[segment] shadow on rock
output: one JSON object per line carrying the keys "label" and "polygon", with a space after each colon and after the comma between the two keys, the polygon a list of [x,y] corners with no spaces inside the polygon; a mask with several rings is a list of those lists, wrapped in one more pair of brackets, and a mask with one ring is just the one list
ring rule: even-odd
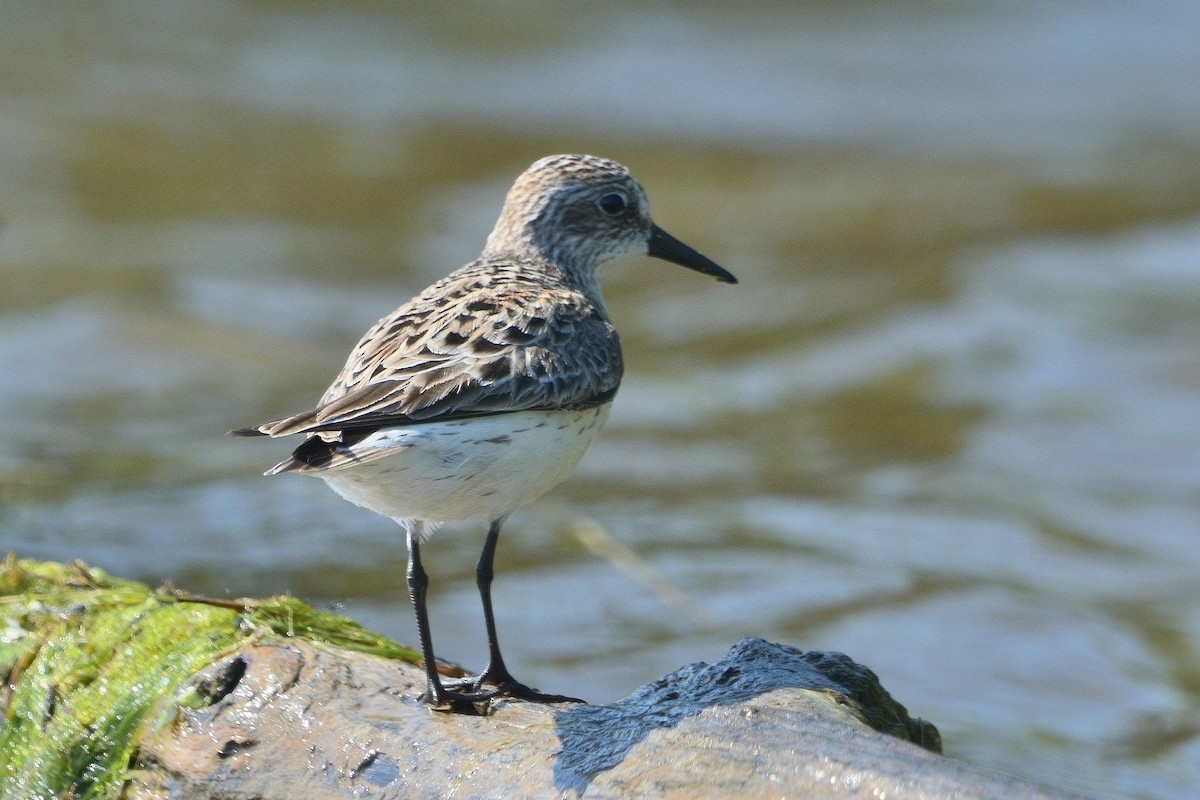
{"label": "shadow on rock", "polygon": [[582,793],[595,776],[620,764],[634,747],[657,729],[671,728],[711,707],[735,705],[779,689],[802,689],[826,694],[875,730],[905,739],[935,752],[941,752],[940,736],[932,724],[910,718],[905,709],[888,695],[873,672],[840,653],[808,652],[750,637],[733,646],[723,659],[711,665],[701,662],[688,665],[611,705],[570,707],[555,711],[557,733],[561,746],[553,768],[556,789]]}

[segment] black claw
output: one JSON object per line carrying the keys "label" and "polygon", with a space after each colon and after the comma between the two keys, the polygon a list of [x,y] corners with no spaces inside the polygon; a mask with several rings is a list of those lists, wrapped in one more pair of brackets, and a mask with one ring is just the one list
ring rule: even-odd
{"label": "black claw", "polygon": [[568,696],[543,693],[519,683],[515,683],[499,688],[498,694],[505,697],[510,697],[536,703],[548,704],[571,703],[586,704],[585,700]]}
{"label": "black claw", "polygon": [[431,710],[446,713],[455,713],[472,716],[487,716],[491,709],[490,698],[482,698],[473,693],[466,693],[442,691],[440,701],[435,702],[430,699],[429,693],[425,693],[418,697],[420,701],[429,705]]}

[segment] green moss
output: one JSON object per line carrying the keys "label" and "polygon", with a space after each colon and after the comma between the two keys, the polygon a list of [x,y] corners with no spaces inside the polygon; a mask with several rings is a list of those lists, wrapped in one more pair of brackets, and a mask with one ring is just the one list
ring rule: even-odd
{"label": "green moss", "polygon": [[209,600],[166,588],[153,590],[143,584],[115,578],[80,563],[64,564],[20,561],[10,554],[0,565],[0,775],[0,797],[118,798],[136,754],[140,734],[150,726],[169,722],[176,707],[189,701],[178,687],[195,672],[250,645],[280,637],[299,637],[330,646],[415,662],[417,653],[368,631],[345,617],[319,611],[292,597],[237,601]]}

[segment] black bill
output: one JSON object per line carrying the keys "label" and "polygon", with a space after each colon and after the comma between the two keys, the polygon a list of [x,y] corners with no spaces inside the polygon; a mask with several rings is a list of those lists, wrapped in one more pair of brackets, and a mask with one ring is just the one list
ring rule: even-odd
{"label": "black bill", "polygon": [[737,283],[736,277],[729,272],[698,252],[668,234],[656,225],[652,225],[648,248],[648,255],[677,264],[714,277],[723,282],[733,284]]}

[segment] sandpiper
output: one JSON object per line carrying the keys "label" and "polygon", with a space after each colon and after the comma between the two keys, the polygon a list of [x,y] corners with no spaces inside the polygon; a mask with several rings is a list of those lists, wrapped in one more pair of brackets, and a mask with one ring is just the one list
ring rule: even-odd
{"label": "sandpiper", "polygon": [[[601,297],[598,274],[606,261],[645,253],[736,284],[735,276],[653,224],[645,192],[622,164],[589,155],[558,155],[540,159],[515,180],[481,256],[423,291],[368,329],[315,409],[232,433],[236,435],[307,435],[289,458],[267,471],[267,475],[291,472],[320,477],[348,501],[396,520],[406,532],[409,556],[407,582],[416,617],[427,681],[426,702],[439,709],[473,711],[480,702],[502,695],[542,702],[583,701],[541,693],[514,680],[504,663],[496,633],[490,593],[495,549],[502,524],[512,511],[533,501],[568,476],[606,420],[624,370],[619,340]],[[420,559],[420,546],[439,523],[473,519],[491,522],[475,571],[488,637],[489,661],[479,676],[444,685],[436,668],[426,603],[428,580]]]}

